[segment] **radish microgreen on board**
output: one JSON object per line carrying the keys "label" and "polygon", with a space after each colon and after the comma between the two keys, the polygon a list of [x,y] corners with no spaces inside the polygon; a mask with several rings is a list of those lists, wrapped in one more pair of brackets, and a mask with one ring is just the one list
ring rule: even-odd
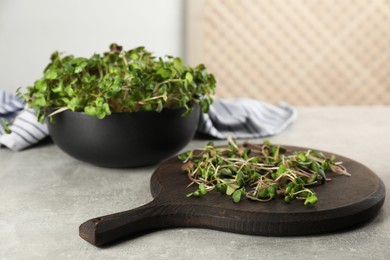
{"label": "radish microgreen on board", "polygon": [[297,199],[303,200],[304,205],[313,205],[317,203],[318,199],[315,193],[310,187],[324,184],[329,180],[325,174],[330,171],[342,175],[350,176],[342,163],[337,161],[334,155],[327,157],[321,152],[310,150],[287,153],[286,149],[278,145],[272,145],[268,140],[260,144],[244,143],[239,146],[233,138],[228,138],[228,147],[216,147],[211,142],[202,149],[191,150],[177,156],[182,162],[182,171],[186,173],[191,182],[189,186],[196,184],[200,187],[196,190],[188,194],[187,197],[201,197],[214,190],[230,196],[235,203],[239,202],[243,196],[251,200],[266,202],[280,196],[287,202]]}

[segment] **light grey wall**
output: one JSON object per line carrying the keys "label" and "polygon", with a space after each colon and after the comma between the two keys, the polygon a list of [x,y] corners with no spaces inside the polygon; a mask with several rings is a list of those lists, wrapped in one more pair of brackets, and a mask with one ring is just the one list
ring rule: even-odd
{"label": "light grey wall", "polygon": [[139,46],[144,46],[158,55],[168,55],[183,56],[182,35],[183,25],[182,18],[183,5],[182,0],[33,0],[0,0],[0,90],[14,91],[19,87],[25,87],[33,84],[35,80],[41,77],[44,67],[48,64],[51,53],[58,50],[67,54],[88,57],[95,53],[107,51],[110,43],[115,42],[122,45],[127,49]]}

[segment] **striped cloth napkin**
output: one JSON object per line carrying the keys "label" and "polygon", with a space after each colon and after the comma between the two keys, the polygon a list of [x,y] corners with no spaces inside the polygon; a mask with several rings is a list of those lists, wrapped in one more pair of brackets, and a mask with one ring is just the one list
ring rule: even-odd
{"label": "striped cloth napkin", "polygon": [[24,104],[22,99],[12,94],[0,90],[0,120],[4,119],[8,122],[13,122],[10,126],[11,133],[7,134],[2,124],[0,124],[0,146],[5,146],[15,151],[18,151],[31,146],[48,136],[48,131],[47,126],[38,122],[36,118],[36,112],[32,109],[28,109]]}
{"label": "striped cloth napkin", "polygon": [[282,131],[297,118],[297,113],[296,109],[284,103],[280,103],[276,106],[258,101],[253,99],[244,99],[229,100],[220,100],[216,99],[210,107],[209,112],[202,114],[198,128],[198,132],[210,135],[216,138],[224,139],[231,135],[235,138],[244,139],[265,137],[278,134]]}
{"label": "striped cloth napkin", "polygon": [[[251,99],[224,100],[216,99],[210,108],[209,113],[202,113],[197,131],[215,138],[224,139],[231,135],[235,138],[242,139],[256,138],[270,136],[280,133],[291,123],[296,119],[297,113],[295,109],[287,104],[281,103],[275,106]],[[4,118],[8,121],[13,121],[10,127],[11,133],[6,135],[4,127],[0,124],[0,146],[5,146],[15,151],[18,151],[31,146],[39,141],[48,135],[47,126],[37,122],[34,110],[25,107],[22,100],[14,95],[0,91],[0,119]]]}

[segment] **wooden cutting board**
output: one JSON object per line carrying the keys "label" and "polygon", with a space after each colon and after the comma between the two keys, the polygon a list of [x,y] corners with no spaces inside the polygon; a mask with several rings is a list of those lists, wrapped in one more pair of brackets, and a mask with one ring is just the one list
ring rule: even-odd
{"label": "wooden cutting board", "polygon": [[[186,175],[180,171],[181,162],[175,157],[164,162],[156,169],[151,178],[151,190],[154,200],[147,204],[138,208],[114,214],[91,219],[82,224],[79,229],[81,237],[91,243],[98,246],[141,232],[163,228],[190,227],[206,228],[252,235],[283,236],[309,235],[329,232],[347,228],[370,220],[377,215],[384,202],[385,196],[385,188],[383,183],[376,174],[365,166],[353,160],[341,156],[337,156],[338,161],[342,161],[352,177],[327,174],[334,179],[326,184],[312,188],[319,199],[318,203],[313,206],[304,206],[302,201],[294,201],[287,204],[281,197],[270,202],[256,202],[243,198],[238,204],[234,203],[230,197],[216,192],[211,192],[201,198],[191,197],[187,199],[186,195],[197,187],[186,188],[190,182]],[[305,148],[284,146],[290,150],[308,150]]]}

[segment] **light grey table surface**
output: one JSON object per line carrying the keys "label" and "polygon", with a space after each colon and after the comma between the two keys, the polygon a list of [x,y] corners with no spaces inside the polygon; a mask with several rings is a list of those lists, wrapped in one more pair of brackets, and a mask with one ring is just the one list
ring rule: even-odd
{"label": "light grey table surface", "polygon": [[[73,159],[61,151],[50,142],[19,152],[12,152],[4,148],[0,149],[0,259],[277,259],[390,259],[390,222],[388,218],[390,209],[389,194],[378,216],[371,222],[354,230],[322,235],[299,237],[268,237],[244,235],[211,230],[190,228],[180,228],[153,232],[104,248],[98,248],[81,239],[78,234],[78,228],[81,223],[91,218],[141,206],[152,199],[149,188],[149,179],[156,166],[134,169],[115,169],[99,168]],[[390,107],[316,107],[312,108],[298,108],[299,116],[297,121],[280,134],[269,139],[275,143],[309,147],[333,152],[351,158],[364,164],[373,170],[384,181],[386,188],[390,187]],[[208,140],[195,139],[185,149],[203,146]],[[216,144],[225,144],[225,141],[217,141]]]}

